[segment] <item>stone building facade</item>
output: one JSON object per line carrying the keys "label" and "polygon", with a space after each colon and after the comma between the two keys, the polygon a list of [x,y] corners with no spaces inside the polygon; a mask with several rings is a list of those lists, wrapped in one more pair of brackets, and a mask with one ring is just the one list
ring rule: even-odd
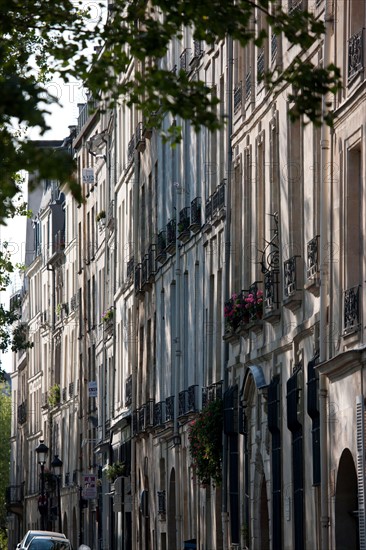
{"label": "stone building facade", "polygon": [[[289,120],[288,88],[272,93],[257,78],[267,69],[287,65],[302,52],[274,34],[262,49],[251,44],[244,50],[228,38],[211,48],[194,40],[188,31],[173,43],[161,66],[180,69],[209,83],[221,101],[219,108],[227,123],[217,133],[194,132],[189,122],[182,121],[182,142],[173,150],[137,111],[119,103],[113,110],[91,109],[91,100],[81,107],[71,153],[75,156],[85,201],[78,207],[67,188],[46,187],[34,219],[34,235],[42,235],[41,246],[29,260],[22,299],[23,315],[34,347],[14,361],[13,386],[14,401],[12,495],[23,486],[23,497],[9,499],[15,540],[28,528],[39,525],[37,473],[38,467],[34,450],[40,438],[64,461],[60,492],[62,527],[75,546],[84,541],[94,550],[167,549],[320,549],[365,548],[364,351],[363,305],[364,281],[364,167],[365,86],[363,61],[365,12],[362,2],[318,0],[310,7],[326,23],[327,34],[305,54],[317,64],[335,62],[342,70],[344,86],[332,103],[337,118],[333,129]],[[190,457],[189,426],[208,402],[222,398],[224,407],[222,484],[201,486]],[[54,488],[50,488],[49,526],[55,528],[59,517]],[[46,393],[58,384],[60,400],[51,404]],[[95,492],[86,492],[85,475],[95,476]],[[163,124],[166,129],[173,121],[168,115]],[[302,3],[291,1],[291,10]]]}

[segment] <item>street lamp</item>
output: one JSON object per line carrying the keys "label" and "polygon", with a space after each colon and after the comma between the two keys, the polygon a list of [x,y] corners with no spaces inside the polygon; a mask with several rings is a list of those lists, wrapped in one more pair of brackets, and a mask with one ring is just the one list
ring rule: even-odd
{"label": "street lamp", "polygon": [[62,531],[62,523],[61,508],[61,504],[60,485],[61,471],[63,464],[63,463],[56,453],[53,460],[51,463],[51,465],[54,469],[57,482],[57,489],[58,511],[58,529],[61,534]]}
{"label": "street lamp", "polygon": [[43,440],[40,440],[40,444],[38,446],[35,450],[38,456],[38,462],[41,468],[41,494],[38,500],[38,508],[41,515],[41,529],[45,531],[45,520],[47,513],[47,498],[45,494],[45,481],[44,468],[46,461],[48,451],[48,447],[45,445]]}

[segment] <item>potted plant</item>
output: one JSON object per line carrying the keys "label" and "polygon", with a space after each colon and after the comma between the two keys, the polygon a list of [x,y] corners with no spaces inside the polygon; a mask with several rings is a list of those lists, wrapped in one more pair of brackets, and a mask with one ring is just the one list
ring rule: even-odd
{"label": "potted plant", "polygon": [[107,323],[113,319],[114,315],[114,311],[113,307],[110,307],[104,312],[101,319],[103,323]]}
{"label": "potted plant", "polygon": [[49,405],[53,407],[60,403],[60,399],[61,395],[60,388],[59,384],[53,384],[55,385],[51,386],[48,392],[48,399]]}
{"label": "potted plant", "polygon": [[221,468],[222,462],[222,443],[223,421],[223,403],[221,398],[208,403],[193,422],[189,425],[189,435],[190,453],[197,478],[203,484],[209,484],[211,480],[215,485],[221,484],[222,474]]}
{"label": "potted plant", "polygon": [[238,328],[241,323],[249,323],[250,314],[246,308],[246,303],[242,292],[238,293],[233,293],[229,301],[225,303],[224,311],[224,315],[226,327],[227,331],[234,331]]}
{"label": "potted plant", "polygon": [[126,466],[124,462],[114,462],[113,464],[109,464],[106,469],[106,476],[108,480],[112,483],[119,477],[123,476],[125,474],[126,470]]}
{"label": "potted plant", "polygon": [[261,319],[263,314],[263,290],[257,290],[247,294],[244,299],[245,301],[245,309],[249,314],[251,319]]}

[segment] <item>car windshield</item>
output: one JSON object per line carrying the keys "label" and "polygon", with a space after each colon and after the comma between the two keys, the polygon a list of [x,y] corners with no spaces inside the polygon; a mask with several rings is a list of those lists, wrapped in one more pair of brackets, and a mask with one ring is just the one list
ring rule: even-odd
{"label": "car windshield", "polygon": [[71,550],[70,544],[68,541],[56,540],[52,540],[45,538],[34,538],[29,546],[29,550]]}

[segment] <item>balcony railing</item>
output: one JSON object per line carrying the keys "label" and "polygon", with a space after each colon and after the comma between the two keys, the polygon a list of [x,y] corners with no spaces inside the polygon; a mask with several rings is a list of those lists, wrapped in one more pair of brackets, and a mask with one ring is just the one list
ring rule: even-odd
{"label": "balcony railing", "polygon": [[217,399],[221,399],[223,396],[223,380],[218,382],[210,385],[206,387],[202,388],[202,408],[203,408],[209,403]]}
{"label": "balcony railing", "polygon": [[190,217],[189,213],[190,209],[189,207],[185,207],[179,212],[178,233],[178,239],[184,242],[189,239],[190,235]]}
{"label": "balcony railing", "polygon": [[184,49],[180,56],[180,70],[186,71],[187,72],[189,68],[189,55],[190,48],[185,48],[187,49]]}
{"label": "balcony railing", "polygon": [[157,238],[156,256],[156,260],[159,262],[163,262],[166,258],[166,232],[167,231],[163,230],[158,233]]}
{"label": "balcony railing", "polygon": [[289,298],[296,292],[297,288],[297,281],[296,264],[297,256],[293,256],[284,262],[284,292],[285,298]]}
{"label": "balcony railing", "polygon": [[127,149],[127,167],[129,167],[133,161],[134,157],[135,143],[135,136],[133,135],[128,144]]}
{"label": "balcony railing", "polygon": [[178,416],[183,416],[189,413],[194,412],[198,410],[197,396],[198,390],[198,385],[192,385],[186,390],[179,392],[178,403]]}
{"label": "balcony railing", "polygon": [[170,396],[166,398],[166,416],[165,421],[168,421],[173,420],[174,416],[174,396]]}
{"label": "balcony railing", "polygon": [[349,38],[348,43],[348,81],[354,78],[364,67],[364,63],[363,59],[364,55],[363,51],[364,49],[364,29],[362,29]]}
{"label": "balcony railing", "polygon": [[319,269],[319,236],[316,236],[308,242],[307,247],[307,278],[312,278],[318,273]]}
{"label": "balcony railing", "polygon": [[191,203],[191,211],[190,230],[195,233],[199,231],[201,227],[202,223],[201,210],[201,197],[196,197]]}
{"label": "balcony railing", "polygon": [[131,375],[126,379],[125,386],[125,405],[128,406],[132,403],[132,375]]}
{"label": "balcony railing", "polygon": [[154,275],[156,274],[156,245],[154,244],[150,244],[147,254],[148,268],[148,279],[151,283],[154,279]]}
{"label": "balcony railing", "polygon": [[143,122],[139,122],[136,128],[135,137],[135,148],[140,152],[144,152],[144,151],[146,147],[146,142]]}
{"label": "balcony railing", "polygon": [[128,280],[132,278],[134,271],[134,257],[132,257],[127,263],[126,272],[126,276]]}
{"label": "balcony railing", "polygon": [[279,274],[277,269],[271,269],[265,273],[264,278],[264,310],[266,314],[278,308],[279,306]]}
{"label": "balcony railing", "polygon": [[162,491],[157,491],[158,507],[157,506],[158,514],[161,515],[165,515],[166,513],[166,491],[164,490]]}
{"label": "balcony railing", "polygon": [[251,71],[248,71],[245,78],[245,99],[246,101],[250,99],[252,90],[251,87],[251,80],[252,78]]}
{"label": "balcony railing", "polygon": [[166,403],[164,400],[154,404],[154,426],[160,426],[164,424],[165,420],[165,413]]}
{"label": "balcony railing", "polygon": [[142,289],[142,265],[143,264],[139,263],[135,266],[134,273],[134,284],[135,294],[141,293]]}
{"label": "balcony railing", "polygon": [[278,46],[278,39],[277,35],[273,33],[271,39],[271,62],[273,63],[275,60],[277,56]]}
{"label": "balcony railing", "polygon": [[174,218],[168,222],[168,223],[166,227],[166,248],[167,252],[172,253],[175,251],[176,241],[176,222]]}
{"label": "balcony railing", "polygon": [[265,69],[265,59],[264,48],[262,48],[258,51],[257,60],[257,82],[261,82],[263,78]]}
{"label": "balcony railing", "polygon": [[13,485],[6,487],[5,498],[6,503],[8,507],[14,507],[15,505],[19,505],[23,506],[24,500],[24,484],[19,484],[21,485]]}
{"label": "balcony railing", "polygon": [[295,12],[296,11],[300,11],[304,9],[303,4],[303,0],[290,0],[289,5],[289,10],[288,8],[289,13]]}
{"label": "balcony railing", "polygon": [[202,47],[201,41],[196,39],[194,39],[193,44],[193,54],[195,58],[197,58],[201,56],[203,52]]}
{"label": "balcony railing", "polygon": [[238,112],[241,107],[242,103],[242,82],[240,82],[235,86],[234,91],[234,113]]}
{"label": "balcony railing", "polygon": [[347,333],[358,329],[360,325],[360,286],[356,286],[348,289],[344,292],[344,332]]}
{"label": "balcony railing", "polygon": [[212,198],[210,197],[206,200],[205,207],[205,217],[206,223],[211,221],[212,217]]}

